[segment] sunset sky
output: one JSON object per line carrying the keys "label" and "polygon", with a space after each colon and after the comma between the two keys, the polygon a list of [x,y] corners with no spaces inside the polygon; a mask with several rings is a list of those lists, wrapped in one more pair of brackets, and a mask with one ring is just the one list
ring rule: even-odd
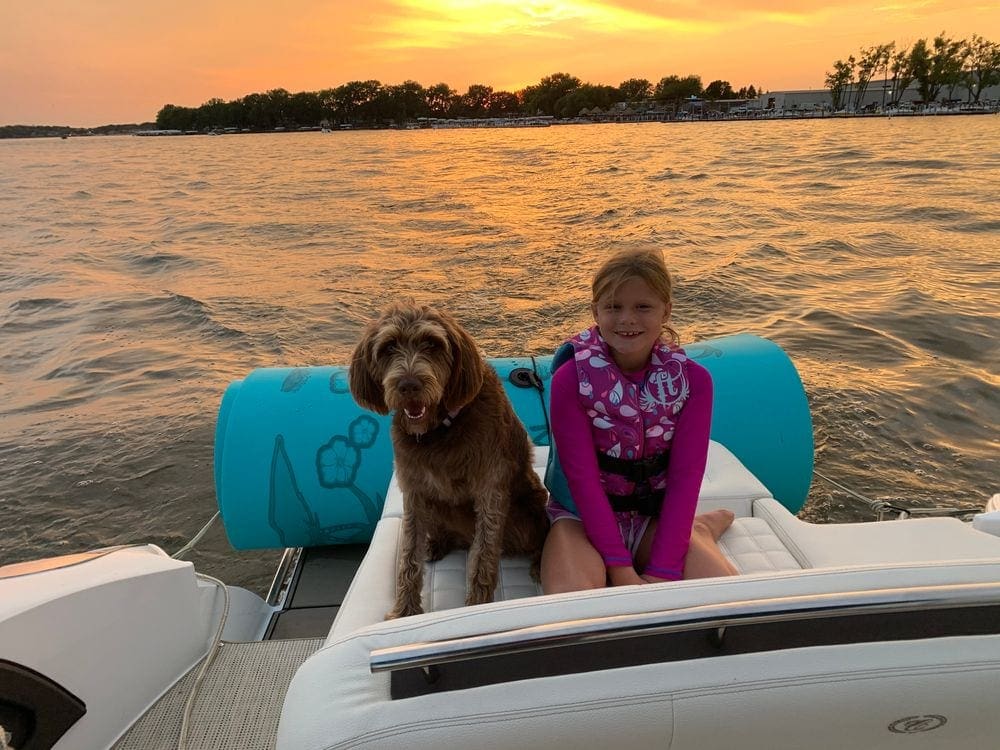
{"label": "sunset sky", "polygon": [[705,84],[720,77],[738,88],[749,83],[769,89],[820,88],[832,62],[873,44],[895,41],[902,45],[943,32],[957,39],[976,34],[1000,42],[1000,0],[486,0],[301,0],[290,4],[252,0],[173,0],[161,3],[138,0],[30,0],[4,0],[0,14],[0,123],[86,126],[151,121],[164,103],[196,107],[214,96],[229,100],[274,88],[313,91],[360,79],[377,79],[389,85],[411,79],[427,86],[443,81],[461,92],[475,82],[514,91],[555,72],[567,72],[591,83],[616,85],[635,76],[656,81],[669,74],[699,74]]}

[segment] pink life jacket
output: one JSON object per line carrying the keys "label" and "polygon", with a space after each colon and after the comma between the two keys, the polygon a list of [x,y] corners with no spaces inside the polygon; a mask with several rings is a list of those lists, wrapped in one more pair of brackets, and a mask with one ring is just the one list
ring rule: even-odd
{"label": "pink life jacket", "polygon": [[681,348],[672,348],[660,339],[652,348],[649,367],[641,384],[634,383],[622,374],[595,325],[571,339],[579,382],[579,398],[591,423],[593,441],[597,450],[601,483],[614,508],[619,498],[627,506],[626,498],[635,494],[659,496],[654,511],[645,514],[657,515],[666,483],[667,457],[678,415],[690,393],[690,383],[687,371],[688,358]]}

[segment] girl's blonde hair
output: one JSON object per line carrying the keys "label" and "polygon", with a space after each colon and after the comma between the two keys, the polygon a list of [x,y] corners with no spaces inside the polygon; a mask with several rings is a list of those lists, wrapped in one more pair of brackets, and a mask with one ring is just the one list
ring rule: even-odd
{"label": "girl's blonde hair", "polygon": [[[609,295],[613,297],[622,284],[632,278],[638,278],[644,281],[669,310],[672,306],[673,298],[673,280],[660,251],[648,248],[622,250],[605,261],[595,274],[592,284],[592,309],[596,310],[599,299]],[[663,332],[674,345],[679,343],[678,333],[666,322],[663,327]]]}

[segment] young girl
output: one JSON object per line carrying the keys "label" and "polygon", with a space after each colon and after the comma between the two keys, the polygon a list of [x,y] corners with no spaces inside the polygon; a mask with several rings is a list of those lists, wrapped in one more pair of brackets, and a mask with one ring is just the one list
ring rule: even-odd
{"label": "young girl", "polygon": [[553,438],[570,495],[561,497],[553,487],[548,509],[552,526],[542,551],[541,578],[545,593],[733,574],[737,572],[722,554],[716,542],[733,521],[733,514],[723,509],[695,517],[695,510],[706,463],[711,420],[712,384],[708,371],[686,357],[669,322],[672,305],[672,280],[659,251],[645,250],[617,253],[599,269],[592,283],[592,311],[596,325],[570,339],[574,356],[558,368],[551,381],[551,417]]}

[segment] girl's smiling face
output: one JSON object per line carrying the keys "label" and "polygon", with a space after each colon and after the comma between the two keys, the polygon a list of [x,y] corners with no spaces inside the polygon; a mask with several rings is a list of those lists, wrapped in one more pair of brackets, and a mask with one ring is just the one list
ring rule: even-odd
{"label": "girl's smiling face", "polygon": [[663,301],[644,280],[638,277],[630,277],[613,292],[605,294],[593,304],[592,311],[602,337],[607,343],[613,358],[621,370],[626,372],[640,370],[647,364],[651,349],[661,334],[664,324],[668,322],[670,314],[670,306]]}

